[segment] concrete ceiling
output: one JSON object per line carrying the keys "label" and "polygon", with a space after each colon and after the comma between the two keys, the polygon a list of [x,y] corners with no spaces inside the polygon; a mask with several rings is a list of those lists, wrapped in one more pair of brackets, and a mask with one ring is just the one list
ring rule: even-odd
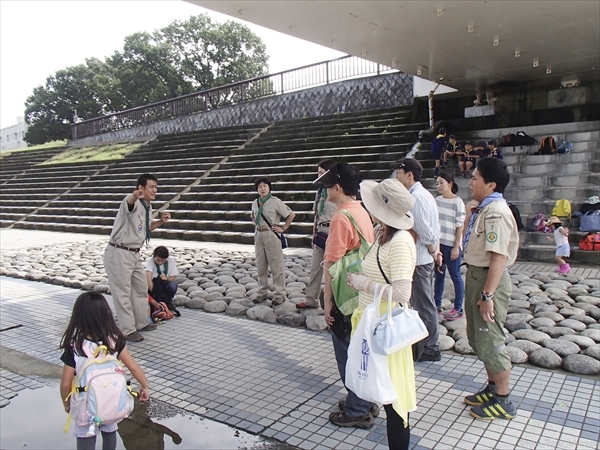
{"label": "concrete ceiling", "polygon": [[577,74],[583,81],[600,80],[600,1],[558,0],[490,0],[434,1],[424,0],[402,1],[353,1],[269,1],[185,0],[191,3],[302,39],[399,69],[404,72],[434,81],[443,78],[443,84],[458,89],[482,89],[490,83],[531,81],[536,86],[559,87],[562,78]]}

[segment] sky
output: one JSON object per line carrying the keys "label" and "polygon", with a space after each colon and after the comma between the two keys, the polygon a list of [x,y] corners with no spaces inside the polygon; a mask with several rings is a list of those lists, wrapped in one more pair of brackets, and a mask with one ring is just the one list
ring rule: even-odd
{"label": "sky", "polygon": [[[84,63],[86,58],[94,57],[102,59],[122,49],[124,37],[139,31],[151,31],[165,26],[176,20],[185,20],[193,15],[207,13],[216,21],[234,20],[229,17],[180,0],[119,1],[115,0],[93,1],[88,0],[70,1],[52,1],[0,0],[0,129],[16,124],[18,116],[24,116],[24,103],[35,87],[43,85],[48,76],[63,68]],[[262,38],[267,47],[269,57],[269,72],[273,73],[312,63],[340,57],[342,53],[273,31],[256,25],[243,22]]]}

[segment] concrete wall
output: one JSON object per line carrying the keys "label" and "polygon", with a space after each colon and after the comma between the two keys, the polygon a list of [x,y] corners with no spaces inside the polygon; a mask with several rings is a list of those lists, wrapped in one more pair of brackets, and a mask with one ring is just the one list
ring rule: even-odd
{"label": "concrete wall", "polygon": [[144,126],[121,130],[78,139],[70,142],[76,145],[82,145],[100,142],[125,141],[142,137],[233,126],[259,124],[317,116],[321,116],[413,104],[413,80],[411,75],[397,72],[390,74],[350,80],[298,91],[228,107],[154,123]]}
{"label": "concrete wall", "polygon": [[28,127],[27,123],[25,122],[23,117],[17,117],[17,124],[9,127],[4,128],[0,130],[0,150],[5,150],[21,148],[27,147],[27,143],[23,139]]}

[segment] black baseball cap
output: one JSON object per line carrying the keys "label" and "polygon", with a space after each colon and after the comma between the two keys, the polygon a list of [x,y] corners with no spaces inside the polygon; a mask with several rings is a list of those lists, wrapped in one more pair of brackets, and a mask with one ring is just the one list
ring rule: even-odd
{"label": "black baseball cap", "polygon": [[313,184],[329,188],[333,187],[334,185],[338,184],[346,191],[358,190],[361,180],[360,171],[355,167],[347,163],[339,162],[332,166],[329,170],[312,182]]}
{"label": "black baseball cap", "polygon": [[401,161],[391,164],[392,169],[396,170],[401,169],[405,172],[412,172],[416,177],[420,177],[423,171],[423,167],[419,161],[413,158],[406,158]]}

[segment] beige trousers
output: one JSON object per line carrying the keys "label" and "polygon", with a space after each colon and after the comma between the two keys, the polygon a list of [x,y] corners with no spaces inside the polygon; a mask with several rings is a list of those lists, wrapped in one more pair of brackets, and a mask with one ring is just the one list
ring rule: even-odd
{"label": "beige trousers", "polygon": [[107,246],[103,258],[106,273],[108,277],[110,289],[120,328],[125,336],[143,328],[147,325],[148,313],[148,287],[144,269],[141,263],[140,254],[111,246]]}
{"label": "beige trousers", "polygon": [[280,239],[271,230],[266,231],[255,231],[255,251],[258,276],[258,286],[257,299],[261,301],[267,299],[268,283],[268,269],[271,269],[273,281],[273,287],[275,292],[274,301],[279,303],[285,300],[286,293],[285,288],[284,257]]}
{"label": "beige trousers", "polygon": [[319,306],[319,302],[318,300],[321,289],[323,274],[323,269],[320,264],[323,260],[325,250],[317,246],[313,247],[310,271],[310,279],[305,291],[305,304],[312,306]]}

